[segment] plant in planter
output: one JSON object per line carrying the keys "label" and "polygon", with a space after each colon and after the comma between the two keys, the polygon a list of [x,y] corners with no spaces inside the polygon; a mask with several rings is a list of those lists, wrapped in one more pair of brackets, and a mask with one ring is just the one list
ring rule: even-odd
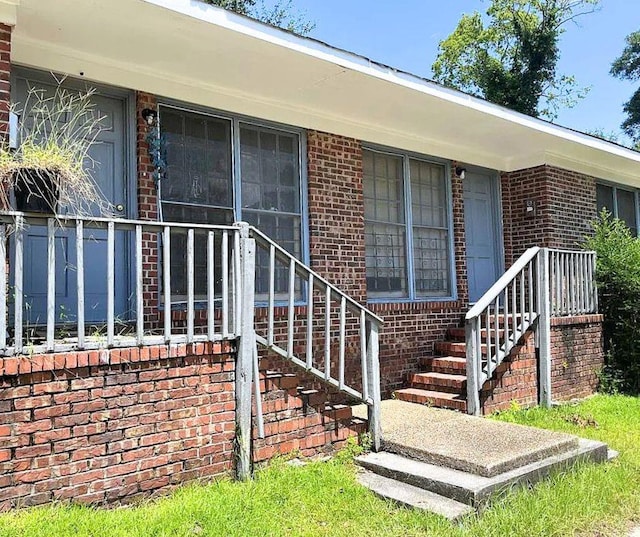
{"label": "plant in planter", "polygon": [[4,207],[9,207],[9,188],[13,188],[17,211],[56,213],[61,206],[66,207],[75,214],[95,214],[96,209],[103,213],[108,205],[90,173],[95,164],[90,155],[90,148],[97,143],[97,139],[103,128],[103,119],[91,100],[94,90],[77,92],[57,86],[52,93],[39,88],[30,90],[19,117],[17,133],[18,147],[14,151],[6,144],[0,147],[0,179],[5,187],[1,189],[0,200]]}

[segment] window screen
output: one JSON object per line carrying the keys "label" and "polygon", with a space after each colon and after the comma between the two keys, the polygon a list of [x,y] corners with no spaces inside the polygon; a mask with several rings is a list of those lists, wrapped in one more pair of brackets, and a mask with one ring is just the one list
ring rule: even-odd
{"label": "window screen", "polygon": [[446,168],[441,165],[410,159],[410,166],[413,232],[413,249],[416,295],[421,297],[436,296],[447,296],[451,294],[449,273],[450,269],[449,226],[446,174]]}
{"label": "window screen", "polygon": [[[232,203],[233,199],[231,157],[231,125],[230,121],[199,114],[160,107],[160,126],[166,149],[167,172],[160,184],[162,217],[164,221],[209,224],[229,224],[233,222]],[[171,235],[170,263],[171,271],[171,289],[172,301],[186,301],[187,285],[186,253],[187,241],[186,232],[173,231]],[[206,259],[207,248],[206,234],[195,233],[195,292],[198,299],[205,299],[207,284]],[[215,272],[221,275],[220,244],[214,245],[217,254]],[[221,288],[218,280],[216,287]]]}
{"label": "window screen", "polygon": [[401,157],[366,151],[364,151],[364,187],[366,262],[367,285],[370,296],[407,296],[406,233],[403,187],[403,161]]}

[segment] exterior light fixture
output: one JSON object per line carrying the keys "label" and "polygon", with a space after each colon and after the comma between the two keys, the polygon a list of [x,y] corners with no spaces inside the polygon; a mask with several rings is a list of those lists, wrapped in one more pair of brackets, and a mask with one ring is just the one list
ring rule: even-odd
{"label": "exterior light fixture", "polygon": [[466,175],[466,168],[460,167],[456,167],[455,170],[455,175],[462,180],[464,180]]}
{"label": "exterior light fixture", "polygon": [[148,126],[153,126],[156,122],[157,118],[157,114],[156,110],[145,108],[146,109],[142,110],[141,115],[144,120]]}

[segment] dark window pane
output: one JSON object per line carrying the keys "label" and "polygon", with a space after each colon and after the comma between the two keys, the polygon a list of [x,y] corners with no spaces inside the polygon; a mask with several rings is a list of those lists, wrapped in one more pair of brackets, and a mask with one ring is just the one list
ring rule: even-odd
{"label": "dark window pane", "polygon": [[[252,224],[298,259],[302,259],[302,225],[300,195],[300,172],[298,151],[299,140],[297,135],[269,129],[243,125],[240,130],[241,178],[243,220]],[[257,268],[256,293],[264,299],[269,290],[269,261],[267,253],[259,249],[256,262]],[[277,299],[286,299],[289,283],[288,266],[278,260],[275,267],[275,291]],[[301,283],[296,277],[295,290],[297,299],[301,298]]]}
{"label": "dark window pane", "polygon": [[[167,173],[160,184],[162,217],[164,221],[218,225],[233,223],[232,198],[231,149],[231,129],[229,121],[209,117],[205,115],[160,107],[160,126],[166,147]],[[176,230],[171,233],[170,257],[172,302],[186,301],[187,292],[187,275],[186,258],[187,238],[186,231]],[[207,233],[195,231],[195,289],[196,299],[205,300],[207,291]],[[216,233],[215,241],[214,270],[216,275],[215,290],[218,295],[221,290],[221,233]]]}
{"label": "dark window pane", "polygon": [[364,150],[364,192],[367,289],[370,297],[402,297],[408,294],[408,276],[406,262],[406,231],[404,211],[403,168],[402,158]]}
{"label": "dark window pane", "polygon": [[635,193],[630,191],[624,190],[618,188],[616,191],[617,210],[618,218],[625,222],[634,235],[637,233],[636,205],[635,202]]}
{"label": "dark window pane", "polygon": [[169,109],[161,106],[160,113],[160,126],[166,148],[167,172],[160,186],[162,200],[201,205],[232,207],[231,142],[231,129],[229,121],[213,118],[200,114]]}
{"label": "dark window pane", "polygon": [[598,184],[596,185],[597,201],[597,208],[599,213],[604,209],[613,214],[615,213],[614,205],[613,192],[613,188],[605,185]]}

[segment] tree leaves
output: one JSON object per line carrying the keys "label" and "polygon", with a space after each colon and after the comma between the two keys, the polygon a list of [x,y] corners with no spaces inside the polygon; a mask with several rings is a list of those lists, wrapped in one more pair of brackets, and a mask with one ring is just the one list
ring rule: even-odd
{"label": "tree leaves", "polygon": [[246,15],[271,25],[283,28],[299,35],[308,35],[315,27],[315,22],[308,20],[305,14],[295,10],[293,4],[293,0],[278,0],[269,7],[264,0],[201,0],[210,5],[215,5],[242,15]]}
{"label": "tree leaves", "polygon": [[558,43],[566,23],[594,10],[599,0],[492,0],[484,18],[477,12],[462,17],[453,33],[440,43],[438,56],[432,68],[435,80],[446,85],[484,98],[495,103],[529,115],[555,119],[559,108],[563,106],[570,107],[586,94],[588,88],[579,88],[573,76],[558,75],[556,68],[560,53]]}
{"label": "tree leaves", "polygon": [[[640,31],[637,31],[626,37],[626,45],[620,57],[616,59],[612,65],[611,74],[617,78],[631,80],[640,80]],[[622,127],[626,134],[632,138],[636,143],[640,142],[640,89],[638,89],[624,106],[623,110],[627,115]]]}

